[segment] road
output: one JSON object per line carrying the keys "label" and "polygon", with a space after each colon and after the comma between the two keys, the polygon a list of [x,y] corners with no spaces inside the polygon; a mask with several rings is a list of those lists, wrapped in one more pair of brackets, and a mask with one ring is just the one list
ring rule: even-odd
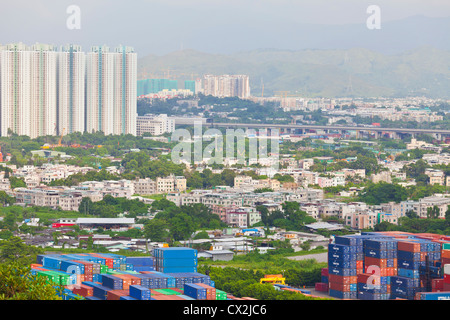
{"label": "road", "polygon": [[349,126],[327,125],[308,125],[286,124],[263,124],[259,123],[255,124],[247,123],[207,123],[203,125],[209,126],[224,127],[259,128],[268,128],[291,129],[310,129],[315,130],[319,129],[345,131],[366,131],[387,132],[406,133],[439,134],[450,135],[450,130],[440,129],[425,129],[403,128],[395,128],[373,127],[361,127]]}

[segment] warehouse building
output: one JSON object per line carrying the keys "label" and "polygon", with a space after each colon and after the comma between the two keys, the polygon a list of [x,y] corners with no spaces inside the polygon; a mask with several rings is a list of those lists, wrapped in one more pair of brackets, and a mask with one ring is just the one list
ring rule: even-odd
{"label": "warehouse building", "polygon": [[100,228],[113,231],[126,231],[132,227],[135,223],[135,218],[77,218],[76,223],[80,228],[82,230],[94,230]]}

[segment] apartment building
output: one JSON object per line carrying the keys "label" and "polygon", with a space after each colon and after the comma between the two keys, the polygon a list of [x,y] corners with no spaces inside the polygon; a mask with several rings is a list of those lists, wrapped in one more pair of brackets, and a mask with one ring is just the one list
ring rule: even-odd
{"label": "apartment building", "polygon": [[58,116],[57,127],[58,135],[85,131],[85,87],[86,65],[86,56],[79,45],[62,46],[58,56]]}
{"label": "apartment building", "polygon": [[183,192],[186,191],[186,181],[185,177],[181,176],[176,176],[172,175],[167,177],[161,178],[163,177],[158,177],[156,180],[156,189],[157,193]]}
{"label": "apartment building", "polygon": [[204,95],[211,95],[217,97],[238,97],[242,99],[250,98],[249,75],[204,75],[202,82],[202,89]]}
{"label": "apartment building", "polygon": [[445,219],[445,212],[447,211],[448,207],[450,204],[450,198],[437,196],[433,196],[429,197],[426,197],[419,200],[419,205],[417,214],[418,214],[420,218],[427,218],[427,212],[428,208],[432,208],[436,205],[439,209],[439,218],[444,219]]}
{"label": "apartment building", "polygon": [[139,136],[145,133],[149,133],[153,136],[157,136],[161,135],[165,133],[171,133],[175,131],[175,120],[169,117],[165,114],[155,115],[147,114],[143,116],[138,116],[136,122],[136,134]]}
{"label": "apartment building", "polygon": [[136,135],[137,100],[137,56],[132,47],[117,47],[114,52],[110,52],[109,46],[94,46],[86,56],[86,131],[91,132],[102,131],[105,135],[112,134],[129,134]]}
{"label": "apartment building", "polygon": [[355,213],[347,216],[346,215],[345,221],[345,225],[349,226],[352,228],[361,230],[362,229],[369,229],[374,227],[377,223],[377,215],[372,213]]}
{"label": "apartment building", "polygon": [[62,210],[74,211],[78,211],[81,202],[84,195],[80,192],[68,192],[66,193],[62,193],[59,198],[59,203],[58,203]]}
{"label": "apartment building", "polygon": [[144,178],[146,179],[138,179],[134,181],[134,189],[136,194],[143,195],[150,195],[155,194],[157,193],[156,182],[156,181],[149,178]]}
{"label": "apartment building", "polygon": [[425,173],[429,178],[429,184],[432,185],[437,184],[442,186],[446,184],[446,178],[445,174],[442,170],[432,169],[427,169],[426,168]]}
{"label": "apartment building", "polygon": [[1,94],[0,99],[1,121],[1,136],[7,136],[9,130],[20,135],[26,135],[33,138],[43,135],[51,135],[55,132],[57,105],[57,74],[56,70],[57,62],[57,53],[53,45],[37,44],[30,47],[20,43],[16,43],[0,47],[0,82]]}

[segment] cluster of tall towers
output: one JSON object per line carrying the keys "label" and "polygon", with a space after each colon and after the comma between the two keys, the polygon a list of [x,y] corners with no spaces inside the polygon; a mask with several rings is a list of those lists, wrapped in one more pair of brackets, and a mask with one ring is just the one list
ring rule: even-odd
{"label": "cluster of tall towers", "polygon": [[106,134],[136,134],[137,98],[137,55],[131,47],[119,46],[112,51],[106,46],[94,46],[89,53],[83,52],[80,46],[74,45],[61,46],[59,50],[56,46],[45,44],[25,45],[21,43],[0,46],[0,136],[6,136],[11,132],[35,138],[41,136],[66,134],[76,132],[102,132]]}

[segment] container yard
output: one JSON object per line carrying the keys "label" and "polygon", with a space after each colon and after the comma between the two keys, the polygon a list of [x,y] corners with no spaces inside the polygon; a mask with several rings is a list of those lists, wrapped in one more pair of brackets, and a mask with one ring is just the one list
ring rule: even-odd
{"label": "container yard", "polygon": [[38,255],[36,263],[31,265],[31,272],[38,277],[43,277],[49,283],[64,287],[61,296],[64,300],[78,299],[87,300],[235,300],[239,299],[215,288],[214,283],[208,276],[197,272],[197,250],[186,248],[173,248],[154,249],[153,256],[143,257],[129,257],[109,253],[99,254],[95,253],[77,254],[56,254]]}
{"label": "container yard", "polygon": [[344,299],[373,300],[450,300],[450,237],[436,234],[415,234],[403,232],[363,232],[359,235],[335,236],[333,242],[328,245],[328,267],[323,269],[321,273],[321,282],[316,283],[315,291],[328,294],[331,298]]}

